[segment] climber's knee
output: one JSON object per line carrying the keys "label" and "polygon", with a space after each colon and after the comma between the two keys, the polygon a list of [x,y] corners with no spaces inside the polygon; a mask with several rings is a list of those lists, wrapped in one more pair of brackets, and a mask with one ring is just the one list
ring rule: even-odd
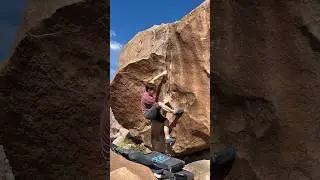
{"label": "climber's knee", "polygon": [[170,100],[167,96],[163,101],[164,104],[166,104],[170,102]]}
{"label": "climber's knee", "polygon": [[168,119],[165,119],[164,122],[164,126],[169,128],[170,123]]}
{"label": "climber's knee", "polygon": [[163,102],[158,102],[158,104],[161,108],[165,105],[164,104]]}

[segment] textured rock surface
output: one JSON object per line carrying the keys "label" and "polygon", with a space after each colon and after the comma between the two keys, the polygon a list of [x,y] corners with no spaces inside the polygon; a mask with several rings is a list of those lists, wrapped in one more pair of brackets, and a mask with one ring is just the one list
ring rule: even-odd
{"label": "textured rock surface", "polygon": [[130,131],[124,128],[119,124],[115,118],[111,108],[110,109],[110,138],[110,142],[114,141],[116,138],[121,137],[125,137],[129,132]]}
{"label": "textured rock surface", "polygon": [[141,113],[140,104],[141,93],[144,89],[144,83],[162,71],[168,69],[168,80],[163,86],[161,96],[167,96],[171,97],[170,105],[174,107],[180,107],[185,108],[186,112],[173,129],[172,134],[177,138],[177,142],[174,147],[175,152],[181,154],[191,153],[195,151],[201,150],[209,147],[209,136],[210,132],[209,113],[210,104],[209,99],[209,44],[210,40],[209,33],[209,1],[206,1],[181,20],[173,24],[163,24],[159,26],[155,26],[137,34],[124,48],[123,52],[120,56],[118,72],[111,83],[111,106],[114,112],[115,117],[121,125],[128,129],[143,130],[148,123]]}
{"label": "textured rock surface", "polygon": [[217,121],[213,128],[213,140],[212,149],[216,151],[224,146],[232,146],[237,149],[238,159],[230,174],[229,179],[276,179],[313,180],[320,179],[320,133],[319,115],[320,105],[320,89],[319,39],[315,38],[319,32],[319,16],[314,16],[319,12],[319,4],[314,1],[294,1],[231,1],[219,1],[214,4],[215,11],[216,41],[211,69],[213,74],[217,99]]}
{"label": "textured rock surface", "polygon": [[22,21],[19,29],[17,33],[17,37],[14,46],[16,46],[20,41],[26,35],[30,29],[37,26],[41,23],[43,19],[49,18],[56,10],[64,6],[65,6],[78,2],[83,1],[85,0],[57,0],[53,1],[49,0],[26,0],[26,7],[23,13]]}
{"label": "textured rock surface", "polygon": [[140,131],[134,130],[136,129],[131,129],[129,132],[129,138],[138,143],[139,143],[143,142],[147,147],[152,148],[151,137],[151,126],[144,126],[146,127],[142,130]]}
{"label": "textured rock surface", "polygon": [[110,175],[110,179],[113,180],[132,180],[130,179],[138,180],[142,180],[142,177],[140,177],[129,170],[125,167],[124,167],[117,169],[111,172]]}
{"label": "textured rock surface", "polygon": [[105,95],[105,83],[106,38],[107,34],[105,30],[107,26],[106,7],[105,1],[99,0],[74,4],[60,8],[46,19],[39,20],[40,24],[36,23],[30,27],[17,46],[12,55],[0,72],[0,139],[5,148],[6,153],[17,179],[103,179],[103,170],[99,134],[99,116],[103,106],[103,99]]}
{"label": "textured rock surface", "polygon": [[210,160],[199,160],[201,161],[196,161],[189,164],[185,165],[184,169],[188,171],[193,173],[194,175],[194,180],[210,180]]}
{"label": "textured rock surface", "polygon": [[[112,151],[110,151],[110,164],[111,180],[119,180],[124,177],[122,173],[126,173],[122,171],[127,171],[131,172],[126,175],[128,175],[126,180],[136,179],[134,177],[137,177],[144,180],[144,179],[149,180],[155,180],[158,178],[155,178],[152,172],[149,168],[144,166],[140,164],[135,163],[126,159],[119,155],[118,155]],[[121,169],[121,168],[125,168],[126,169]],[[130,176],[131,174],[133,177]],[[119,169],[120,167],[120,171]]]}
{"label": "textured rock surface", "polygon": [[24,17],[23,18],[22,28],[24,33],[23,34],[27,33],[31,28],[36,26],[41,23],[43,19],[45,19],[49,18],[52,14],[56,12],[56,10],[64,6],[70,5],[79,2],[84,1],[86,0],[57,0],[53,1],[47,0],[27,0],[27,5]]}

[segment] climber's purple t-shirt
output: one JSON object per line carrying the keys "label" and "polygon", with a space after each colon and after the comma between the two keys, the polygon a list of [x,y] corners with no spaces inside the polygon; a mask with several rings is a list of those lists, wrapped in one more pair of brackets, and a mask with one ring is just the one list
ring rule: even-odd
{"label": "climber's purple t-shirt", "polygon": [[148,111],[155,103],[156,105],[156,102],[155,97],[151,96],[148,92],[144,91],[146,92],[143,92],[141,100],[141,104],[142,112],[144,113]]}

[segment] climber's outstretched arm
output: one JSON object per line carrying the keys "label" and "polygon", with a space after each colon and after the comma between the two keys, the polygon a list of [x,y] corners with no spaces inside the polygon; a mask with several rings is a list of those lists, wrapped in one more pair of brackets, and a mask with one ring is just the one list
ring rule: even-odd
{"label": "climber's outstretched arm", "polygon": [[157,87],[155,100],[157,101],[155,102],[158,102],[159,94],[160,96],[161,88],[162,86],[165,81],[165,78],[167,77],[163,76],[162,77],[162,78],[158,86]]}
{"label": "climber's outstretched arm", "polygon": [[155,84],[155,81],[161,77],[162,77],[166,75],[167,75],[167,71],[166,70],[164,71],[160,74],[154,77],[150,82],[151,83]]}
{"label": "climber's outstretched arm", "polygon": [[175,110],[171,108],[166,105],[164,105],[166,104],[162,102],[158,102],[159,106],[164,110],[167,112],[173,113],[174,115],[175,111]]}
{"label": "climber's outstretched arm", "polygon": [[151,81],[148,82],[154,84],[155,84],[155,81],[161,77],[162,77],[162,79],[158,86],[157,87],[156,91],[156,95],[155,99],[157,103],[158,102],[158,98],[160,93],[161,87],[164,81],[165,75],[167,75],[167,71],[166,70],[164,71],[158,75],[154,77]]}

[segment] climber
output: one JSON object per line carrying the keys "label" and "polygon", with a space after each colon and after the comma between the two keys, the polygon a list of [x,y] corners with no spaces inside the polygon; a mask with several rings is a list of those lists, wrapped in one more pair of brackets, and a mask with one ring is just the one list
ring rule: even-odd
{"label": "climber", "polygon": [[175,143],[175,138],[171,137],[169,131],[169,123],[168,119],[161,114],[161,110],[163,110],[166,112],[172,113],[177,117],[182,115],[184,111],[183,109],[177,109],[175,110],[165,105],[170,101],[167,99],[162,102],[158,102],[158,97],[160,93],[160,85],[156,86],[155,81],[161,77],[162,77],[162,79],[161,83],[163,82],[164,78],[167,74],[167,71],[164,71],[164,72],[160,74],[153,78],[150,82],[146,84],[145,88],[145,92],[143,92],[141,100],[141,104],[143,113],[146,118],[152,121],[158,121],[162,123],[164,123],[164,129],[165,139],[167,144],[172,145]]}

